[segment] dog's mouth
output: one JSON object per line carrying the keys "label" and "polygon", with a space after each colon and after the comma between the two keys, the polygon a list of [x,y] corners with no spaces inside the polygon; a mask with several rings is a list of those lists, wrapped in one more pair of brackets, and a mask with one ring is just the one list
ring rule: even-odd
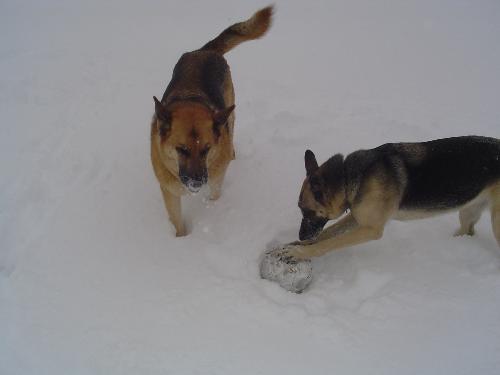
{"label": "dog's mouth", "polygon": [[206,183],[206,179],[204,179],[198,180],[187,177],[182,177],[181,175],[181,181],[187,189],[191,194],[195,194],[199,192],[201,189]]}
{"label": "dog's mouth", "polygon": [[301,241],[314,239],[322,230],[328,221],[328,218],[303,218],[301,224],[299,232],[299,238]]}

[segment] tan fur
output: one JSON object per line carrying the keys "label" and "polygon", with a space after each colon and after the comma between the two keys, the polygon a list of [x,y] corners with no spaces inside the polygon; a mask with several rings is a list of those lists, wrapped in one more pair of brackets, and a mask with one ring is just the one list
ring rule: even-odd
{"label": "tan fur", "polygon": [[[223,57],[218,57],[244,41],[258,38],[265,34],[271,24],[272,6],[259,11],[246,21],[232,25],[213,40],[200,49],[183,55],[178,64],[182,61],[183,70],[180,74],[181,79],[168,89],[161,102],[155,98],[157,108],[151,124],[151,158],[154,171],[160,185],[168,215],[176,230],[177,237],[188,234],[182,219],[181,197],[189,192],[182,182],[179,173],[181,166],[195,175],[208,175],[207,183],[210,189],[210,199],[218,199],[221,194],[221,189],[229,163],[235,158],[233,140],[235,115],[233,110],[235,101],[235,96],[230,71]],[[217,81],[207,81],[206,71],[199,67],[206,66],[207,60],[219,64],[222,87],[225,110],[218,109],[207,93],[207,85]],[[214,130],[221,113],[229,113],[229,117],[223,116],[226,120]],[[189,150],[188,156],[179,154],[179,149]],[[219,74],[217,69],[212,68],[210,75]],[[203,154],[204,150],[209,148],[208,154]],[[168,116],[168,121],[163,119]]]}
{"label": "tan fur", "polygon": [[[351,207],[351,212],[341,221],[324,230],[315,242],[308,241],[296,242],[288,252],[288,255],[301,259],[320,256],[330,251],[354,245],[368,241],[381,238],[386,223],[396,211],[400,200],[400,196],[396,189],[387,186],[376,177],[372,177],[363,184],[362,190],[363,199],[359,201]],[[329,216],[339,215],[337,211],[333,212],[328,212]],[[342,199],[341,195],[334,198],[338,201]]]}
{"label": "tan fur", "polygon": [[486,189],[475,199],[464,206],[459,210],[459,216],[460,228],[456,231],[454,235],[457,236],[467,235],[471,236],[475,234],[474,228],[475,224],[479,221],[481,215],[484,210],[488,205],[490,201],[490,189]]}
{"label": "tan fur", "polygon": [[[336,223],[324,229],[315,240],[297,241],[285,247],[283,255],[303,259],[320,256],[330,251],[347,247],[381,238],[386,224],[390,219],[411,219],[443,213],[443,211],[416,211],[409,214],[399,210],[399,204],[401,197],[396,186],[389,185],[375,175],[363,182],[360,193],[361,199],[357,199],[348,214]],[[459,217],[461,226],[455,235],[474,235],[474,224],[478,221],[482,211],[489,205],[491,206],[491,218],[493,231],[500,247],[500,182],[483,190],[476,198],[459,209]],[[318,203],[312,197],[308,184],[304,183],[301,195],[301,205],[313,204],[310,208],[319,213]],[[324,206],[320,209],[326,211],[326,216],[330,217],[339,216],[338,210],[328,210],[328,206]],[[344,193],[340,191],[333,199],[337,202],[341,200]]]}
{"label": "tan fur", "polygon": [[[179,157],[175,147],[186,145],[193,153],[197,153],[208,144],[212,145],[206,159],[209,178],[208,182],[211,192],[210,199],[216,199],[220,197],[221,186],[229,163],[233,158],[234,152],[232,138],[232,129],[234,125],[234,115],[230,116],[228,123],[229,131],[223,130],[217,142],[212,129],[212,122],[211,115],[203,106],[193,103],[179,105],[174,107],[172,125],[169,136],[163,139],[159,134],[158,127],[158,119],[154,115],[151,128],[151,156],[154,172],[160,184],[169,217],[175,227],[177,237],[187,234],[182,218],[180,197],[189,193],[184,185],[180,182],[178,174]],[[199,136],[195,138],[191,137],[193,130]]]}
{"label": "tan fur", "polygon": [[344,204],[345,198],[343,194],[337,194],[333,196],[330,196],[324,207],[316,201],[313,194],[308,180],[306,179],[303,184],[301,192],[301,199],[298,206],[304,206],[311,210],[315,211],[319,215],[323,217],[328,217],[333,220],[339,217],[344,211]]}
{"label": "tan fur", "polygon": [[337,236],[357,226],[357,223],[351,213],[349,213],[335,223],[324,229],[318,236],[317,241],[325,240],[332,237]]}
{"label": "tan fur", "polygon": [[491,188],[490,192],[491,202],[491,216],[492,228],[496,239],[499,246],[500,246],[500,182]]}

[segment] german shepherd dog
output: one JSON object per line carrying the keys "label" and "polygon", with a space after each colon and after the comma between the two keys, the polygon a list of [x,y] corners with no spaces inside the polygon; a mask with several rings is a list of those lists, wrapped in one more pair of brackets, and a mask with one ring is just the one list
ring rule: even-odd
{"label": "german shepherd dog", "polygon": [[[298,204],[303,216],[299,234],[300,241],[285,246],[282,256],[289,260],[293,258],[304,259],[323,255],[329,251],[381,238],[386,224],[390,219],[405,220],[427,217],[458,209],[460,226],[455,235],[473,235],[475,225],[485,207],[490,206],[493,232],[500,247],[500,139],[475,136],[464,136],[419,143],[390,143],[368,150],[359,150],[348,155],[345,159],[338,153],[319,166],[313,153],[308,149],[305,154],[305,167],[307,176],[303,183]],[[323,231],[326,222],[341,217],[346,211],[345,216]]]}
{"label": "german shepherd dog", "polygon": [[183,54],[175,66],[172,78],[161,100],[154,97],[155,109],[151,125],[151,157],[154,171],[160,185],[168,215],[176,230],[176,236],[184,236],[186,231],[181,212],[181,196],[190,193],[197,193],[207,182],[210,189],[210,199],[218,199],[221,193],[221,187],[228,165],[235,156],[233,144],[234,112],[235,103],[233,86],[229,67],[223,55],[242,42],[262,37],[271,26],[273,7],[269,6],[256,12],[250,19],[233,25],[224,30],[221,34],[197,50]]}

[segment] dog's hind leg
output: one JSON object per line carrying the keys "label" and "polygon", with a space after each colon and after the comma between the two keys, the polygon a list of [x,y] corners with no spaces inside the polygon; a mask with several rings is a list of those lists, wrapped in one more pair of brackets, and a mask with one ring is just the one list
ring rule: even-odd
{"label": "dog's hind leg", "polygon": [[487,200],[482,200],[477,202],[463,208],[459,212],[460,228],[455,232],[454,236],[460,236],[467,235],[471,236],[475,233],[474,229],[474,225],[478,222],[483,211],[486,207],[488,203]]}
{"label": "dog's hind leg", "polygon": [[492,228],[498,244],[500,247],[500,182],[491,190],[491,216]]}

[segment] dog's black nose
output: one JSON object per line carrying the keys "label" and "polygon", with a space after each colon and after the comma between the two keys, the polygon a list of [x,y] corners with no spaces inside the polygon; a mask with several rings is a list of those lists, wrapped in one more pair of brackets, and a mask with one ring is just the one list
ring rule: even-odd
{"label": "dog's black nose", "polygon": [[185,185],[190,192],[194,193],[198,192],[201,188],[207,181],[207,179],[202,177],[198,178],[194,178],[189,176],[181,175],[180,178],[181,182]]}
{"label": "dog's black nose", "polygon": [[190,180],[188,184],[195,189],[200,189],[203,184],[204,183],[200,180]]}
{"label": "dog's black nose", "polygon": [[306,227],[303,225],[301,225],[299,232],[299,238],[301,241],[308,240],[314,237],[314,231],[310,230],[312,229],[308,227]]}

